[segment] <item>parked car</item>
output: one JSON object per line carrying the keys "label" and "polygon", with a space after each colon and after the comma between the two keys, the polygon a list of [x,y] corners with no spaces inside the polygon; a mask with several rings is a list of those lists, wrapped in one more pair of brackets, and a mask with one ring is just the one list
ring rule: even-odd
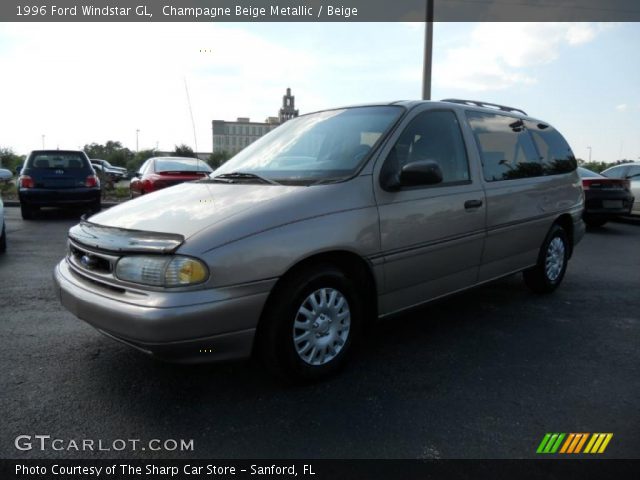
{"label": "parked car", "polygon": [[109,188],[113,188],[114,185],[123,178],[121,174],[106,170],[101,164],[91,164],[96,173],[98,177],[103,188],[107,189]]}
{"label": "parked car", "polygon": [[606,222],[619,216],[629,214],[634,199],[630,191],[630,181],[622,179],[609,178],[582,167],[578,167],[578,173],[581,179],[585,196],[585,206],[583,214],[583,219],[587,226],[596,227],[604,225]]}
{"label": "parked car", "polygon": [[185,182],[204,178],[212,172],[211,167],[201,160],[195,158],[177,157],[152,157],[145,161],[130,183],[130,194],[131,198]]}
{"label": "parked car", "polygon": [[95,167],[99,167],[99,170],[117,180],[125,179],[129,178],[128,172],[126,168],[111,165],[108,161],[100,159],[90,159],[91,164]]}
{"label": "parked car", "polygon": [[575,245],[584,236],[583,197],[573,153],[561,134],[546,122],[531,118],[518,109],[462,100],[401,102],[321,111],[289,120],[237,154],[206,178],[152,193],[109,209],[69,229],[69,254],[56,266],[54,276],[60,300],[67,309],[108,336],[164,359],[184,362],[222,360],[258,355],[271,370],[294,380],[312,380],[331,374],[343,366],[365,323],[504,276],[524,271],[524,281],[534,292],[550,293],[560,285]]}
{"label": "parked car", "polygon": [[630,181],[630,189],[634,199],[633,205],[630,213],[634,215],[640,215],[640,162],[633,162],[612,167],[603,171],[602,175],[609,178],[613,178],[626,179]]}
{"label": "parked car", "polygon": [[100,202],[101,190],[99,180],[85,153],[81,151],[63,150],[35,150],[30,153],[18,179],[18,192],[21,208],[22,218],[26,220],[32,219],[35,213],[41,207],[86,207],[93,213],[100,211]]}
{"label": "parked car", "polygon": [[[6,250],[6,228],[4,218],[4,211],[2,198],[0,195],[0,228],[1,226],[0,235],[0,253],[4,253]],[[3,182],[10,181],[13,175],[10,170],[4,169],[0,169],[0,183]]]}

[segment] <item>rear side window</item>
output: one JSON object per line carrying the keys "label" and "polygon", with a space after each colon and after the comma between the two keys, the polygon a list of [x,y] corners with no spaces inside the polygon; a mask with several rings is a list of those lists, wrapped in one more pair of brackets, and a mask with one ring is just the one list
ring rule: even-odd
{"label": "rear side window", "polygon": [[626,178],[637,180],[640,179],[640,166],[631,166],[627,172],[626,174]]}
{"label": "rear side window", "polygon": [[89,164],[83,154],[79,152],[44,152],[42,153],[34,153],[30,158],[27,167],[29,168],[46,169],[62,169],[66,170],[75,169],[89,169]]}
{"label": "rear side window", "polygon": [[503,115],[471,111],[467,111],[467,117],[473,132],[481,154],[484,176],[486,181],[498,181],[539,176],[543,175],[543,163],[532,141],[525,128],[524,122],[520,119]]}
{"label": "rear side window", "polygon": [[571,172],[577,168],[577,162],[567,142],[559,132],[549,125],[527,121],[526,126],[532,137],[539,152],[542,157],[544,174],[551,175]]}

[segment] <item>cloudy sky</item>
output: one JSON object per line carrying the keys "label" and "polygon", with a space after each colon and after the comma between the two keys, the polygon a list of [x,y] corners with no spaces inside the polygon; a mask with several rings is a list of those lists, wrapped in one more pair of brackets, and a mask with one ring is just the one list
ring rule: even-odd
{"label": "cloudy sky", "polygon": [[[258,122],[277,114],[285,88],[291,86],[301,113],[348,104],[420,98],[424,25],[396,23],[311,24],[131,23],[124,24],[77,23],[4,24],[0,24],[0,147],[11,147],[19,154],[42,147],[43,135],[46,148],[78,148],[87,143],[117,140],[135,151],[138,128],[140,149],[172,150],[175,144],[195,145],[185,86],[188,86],[195,122],[198,151],[211,151],[211,120],[247,116]],[[578,157],[587,159],[591,145],[594,160],[638,159],[640,155],[640,24],[546,23],[441,23],[434,27],[433,99],[451,97],[477,99],[518,107],[557,126],[566,136]]]}

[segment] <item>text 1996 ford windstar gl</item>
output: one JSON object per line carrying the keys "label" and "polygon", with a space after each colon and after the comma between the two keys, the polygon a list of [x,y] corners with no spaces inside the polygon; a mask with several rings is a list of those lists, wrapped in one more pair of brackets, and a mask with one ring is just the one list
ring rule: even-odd
{"label": "text 1996 ford windstar gl", "polygon": [[561,283],[574,246],[583,236],[583,195],[574,157],[566,141],[553,127],[514,108],[463,100],[448,100],[440,102],[403,102],[328,110],[291,119],[236,155],[206,178],[152,193],[93,216],[70,229],[67,255],[56,267],[54,276],[62,305],[106,335],[164,359],[180,361],[226,360],[258,354],[271,369],[293,379],[314,379],[337,371],[344,363],[365,323],[516,272],[523,272],[525,283],[536,292],[551,292]]}

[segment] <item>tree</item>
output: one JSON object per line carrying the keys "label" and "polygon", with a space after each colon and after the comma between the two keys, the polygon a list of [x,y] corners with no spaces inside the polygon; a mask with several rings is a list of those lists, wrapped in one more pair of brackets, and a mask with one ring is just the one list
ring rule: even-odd
{"label": "tree", "polygon": [[25,160],[25,155],[18,155],[10,148],[0,147],[0,168],[8,169],[15,174],[16,167],[23,164]]}
{"label": "tree", "polygon": [[176,145],[174,150],[173,155],[183,157],[196,157],[195,153],[192,148],[185,144],[180,144],[182,145]]}
{"label": "tree", "polygon": [[136,153],[131,159],[127,161],[126,166],[127,170],[133,172],[137,172],[142,165],[147,159],[152,157],[157,156],[158,152],[154,149],[149,149],[147,150],[142,150]]}
{"label": "tree", "polygon": [[111,164],[117,166],[126,166],[128,161],[132,159],[135,155],[127,148],[122,146],[121,142],[117,141],[113,141],[109,140],[104,144],[93,143],[85,145],[83,149],[89,158],[93,158],[106,160]]}
{"label": "tree", "polygon": [[211,168],[216,169],[226,162],[231,156],[230,152],[224,151],[219,152],[215,152],[209,155],[207,162]]}

